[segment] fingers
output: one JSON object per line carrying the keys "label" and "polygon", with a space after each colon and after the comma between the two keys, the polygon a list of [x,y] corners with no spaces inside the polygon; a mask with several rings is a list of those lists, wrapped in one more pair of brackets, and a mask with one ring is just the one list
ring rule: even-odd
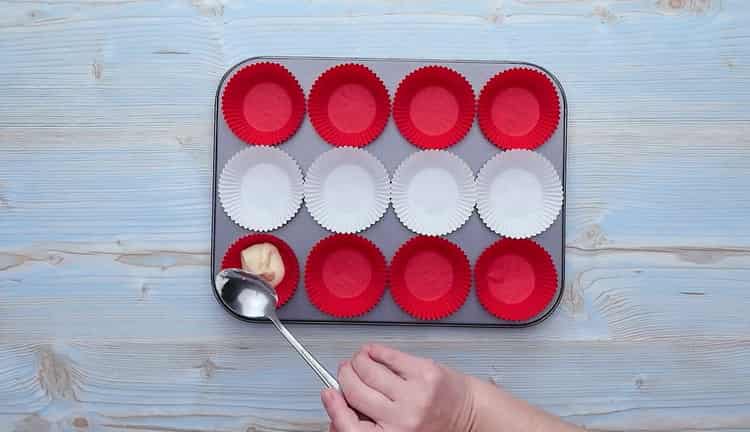
{"label": "fingers", "polygon": [[342,432],[360,432],[358,427],[360,422],[356,414],[348,405],[340,393],[335,390],[328,389],[321,392],[321,399],[324,407],[331,421],[331,431]]}
{"label": "fingers", "polygon": [[368,386],[362,381],[352,367],[351,362],[345,362],[339,370],[338,377],[344,396],[352,407],[376,421],[386,419],[390,413],[392,402],[385,396],[379,392]]}
{"label": "fingers", "polygon": [[387,367],[382,364],[375,361],[370,357],[370,346],[366,346],[356,354],[351,362],[352,367],[360,379],[369,387],[383,394],[391,400],[395,400],[400,388],[405,384],[405,380]]}
{"label": "fingers", "polygon": [[420,376],[421,372],[428,362],[424,359],[407,354],[383,345],[374,344],[368,347],[369,356],[375,361],[384,365],[397,374],[406,379]]}

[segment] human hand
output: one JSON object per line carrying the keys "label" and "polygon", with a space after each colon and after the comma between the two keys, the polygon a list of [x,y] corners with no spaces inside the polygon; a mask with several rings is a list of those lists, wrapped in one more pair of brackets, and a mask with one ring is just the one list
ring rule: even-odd
{"label": "human hand", "polygon": [[[344,395],[334,390],[325,390],[322,394],[323,404],[331,420],[331,430],[338,432],[363,432],[378,431],[391,432],[472,431],[474,420],[473,397],[470,387],[469,378],[431,360],[412,356],[381,345],[365,345],[351,360],[342,363],[337,375]],[[352,408],[373,420],[361,420]]]}
{"label": "human hand", "polygon": [[[582,429],[514,397],[509,393],[488,382],[460,373],[427,359],[412,356],[381,345],[366,345],[349,361],[342,363],[338,375],[343,394],[331,389],[322,392],[323,404],[331,420],[331,432],[499,432],[511,431],[538,432],[582,432]],[[370,418],[364,421],[353,408]]]}

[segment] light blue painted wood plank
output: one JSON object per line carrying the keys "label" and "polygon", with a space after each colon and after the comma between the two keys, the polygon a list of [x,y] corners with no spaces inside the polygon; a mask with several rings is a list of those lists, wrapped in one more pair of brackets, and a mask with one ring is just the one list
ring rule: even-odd
{"label": "light blue painted wood plank", "polygon": [[[108,426],[129,429],[244,430],[251,427],[300,431],[322,429],[323,414],[318,401],[319,383],[278,337],[260,346],[253,344],[232,345],[211,342],[115,343],[82,342],[24,347],[18,355],[36,355],[43,366],[23,368],[27,378],[33,377],[38,390],[54,395],[41,417],[46,421],[63,426],[83,417],[95,429]],[[748,362],[747,344],[709,342],[664,344],[658,342],[609,344],[592,342],[546,343],[535,344],[518,340],[480,346],[459,340],[437,344],[431,341],[413,341],[398,347],[428,355],[468,373],[498,382],[517,394],[556,413],[586,425],[607,430],[648,430],[744,428],[750,424],[747,414],[749,393],[746,380],[737,375],[739,364]],[[331,360],[326,339],[314,338],[308,344],[327,361]],[[674,414],[668,423],[663,419],[666,413]]]}
{"label": "light blue painted wood plank", "polygon": [[[464,339],[502,343],[508,338],[532,341],[597,340],[747,340],[750,317],[735,305],[750,302],[747,282],[750,278],[747,253],[724,253],[686,250],[643,252],[634,251],[584,252],[568,249],[566,292],[560,307],[550,319],[535,327],[511,331],[433,328],[370,327],[366,326],[342,327],[298,326],[303,335],[325,334],[336,338],[364,342],[369,338],[434,338],[438,340]],[[2,256],[6,269],[0,285],[4,294],[0,302],[0,339],[24,341],[31,337],[41,341],[74,338],[112,339],[123,338],[142,340],[152,339],[235,338],[261,341],[274,336],[270,327],[248,326],[229,317],[211,295],[206,255],[165,251],[152,253],[78,252],[53,250],[24,260],[24,256]]]}
{"label": "light blue painted wood plank", "polygon": [[[163,130],[131,131],[118,128],[110,131],[75,131],[58,129],[43,133],[7,131],[1,134],[7,146],[0,148],[5,168],[0,174],[0,228],[3,249],[59,242],[105,243],[122,252],[160,249],[207,253],[210,210],[211,152],[212,141],[210,125],[188,126]],[[646,126],[636,129],[613,127],[575,127],[570,134],[567,192],[568,243],[584,247],[690,246],[712,248],[746,248],[750,240],[746,216],[750,211],[750,197],[744,192],[750,188],[750,158],[746,157],[747,127],[666,127]],[[596,246],[584,238],[591,230],[600,231]]]}

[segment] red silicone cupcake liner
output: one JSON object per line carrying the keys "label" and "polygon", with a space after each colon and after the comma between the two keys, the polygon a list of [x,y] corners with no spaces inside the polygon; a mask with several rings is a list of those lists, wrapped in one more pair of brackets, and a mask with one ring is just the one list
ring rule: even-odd
{"label": "red silicone cupcake liner", "polygon": [[552,300],[557,289],[557,273],[550,255],[534,241],[526,239],[501,239],[492,244],[480,255],[475,266],[477,296],[480,302],[487,311],[499,318],[514,321],[526,321],[536,316],[544,310]]}
{"label": "red silicone cupcake liner", "polygon": [[300,271],[298,262],[295,254],[289,245],[281,239],[275,236],[267,234],[252,234],[239,238],[229,247],[224,256],[221,265],[221,269],[232,268],[241,268],[241,252],[245,249],[253,245],[261,243],[269,243],[275,246],[278,250],[281,256],[284,266],[285,274],[279,285],[275,287],[278,297],[277,309],[283,306],[293,295],[296,290],[299,281]]}
{"label": "red silicone cupcake liner", "polygon": [[294,134],[299,127],[304,117],[305,104],[303,91],[295,78],[284,66],[274,63],[263,62],[253,64],[243,68],[232,76],[224,89],[221,102],[224,119],[235,135],[247,143],[261,145],[276,145],[286,140]]}
{"label": "red silicone cupcake liner", "polygon": [[374,72],[362,65],[349,63],[335,66],[326,71],[316,79],[309,94],[308,105],[311,123],[321,137],[334,146],[343,146],[364,147],[378,137],[386,126],[390,112],[390,101],[386,87]]}
{"label": "red silicone cupcake liner", "polygon": [[544,73],[526,68],[513,68],[497,74],[486,83],[480,94],[478,104],[478,118],[479,126],[486,138],[502,149],[535,149],[548,140],[557,127],[560,119],[560,103],[554,85]]}
{"label": "red silicone cupcake liner", "polygon": [[471,270],[469,262],[465,254],[457,245],[441,237],[419,236],[409,240],[398,249],[393,258],[390,271],[391,293],[396,303],[406,312],[416,318],[424,320],[437,320],[451,315],[463,305],[469,293],[471,285]]}
{"label": "red silicone cupcake liner", "polygon": [[308,256],[305,271],[305,286],[310,301],[320,310],[335,317],[348,318],[365,314],[377,304],[384,293],[386,278],[386,264],[384,256],[372,242],[361,236],[350,234],[337,234],[325,238],[315,245]]}
{"label": "red silicone cupcake liner", "polygon": [[410,142],[416,146],[425,149],[442,149],[452,146],[462,139],[470,129],[474,119],[475,107],[474,96],[471,86],[467,80],[457,72],[444,66],[425,66],[414,71],[401,81],[394,97],[393,108],[394,120],[401,134]]}

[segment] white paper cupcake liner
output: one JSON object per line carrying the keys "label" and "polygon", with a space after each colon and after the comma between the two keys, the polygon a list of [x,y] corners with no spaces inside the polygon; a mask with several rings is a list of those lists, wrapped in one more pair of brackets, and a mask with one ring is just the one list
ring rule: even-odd
{"label": "white paper cupcake liner", "polygon": [[465,162],[452,153],[442,150],[427,150],[414,153],[402,162],[394,174],[392,185],[392,200],[397,216],[406,227],[418,234],[438,236],[447,234],[460,228],[470,217],[476,201],[476,186],[472,170]]}
{"label": "white paper cupcake liner", "polygon": [[225,165],[220,175],[218,186],[218,193],[221,204],[228,216],[237,224],[248,230],[257,231],[270,231],[281,227],[294,217],[301,205],[303,192],[303,182],[301,170],[294,159],[282,150],[270,147],[255,146],[246,148],[233,156]]}
{"label": "white paper cupcake liner", "polygon": [[533,237],[548,229],[557,217],[561,209],[563,201],[563,191],[560,177],[551,163],[543,156],[535,152],[527,150],[509,150],[496,155],[483,166],[477,177],[478,197],[477,206],[480,217],[491,230],[503,236],[517,239]]}
{"label": "white paper cupcake liner", "polygon": [[378,159],[363,149],[348,147],[338,147],[323,153],[315,160],[307,171],[304,189],[305,203],[312,217],[323,227],[335,233],[352,234],[366,229],[374,224],[384,215],[390,202],[391,186],[387,170]]}

